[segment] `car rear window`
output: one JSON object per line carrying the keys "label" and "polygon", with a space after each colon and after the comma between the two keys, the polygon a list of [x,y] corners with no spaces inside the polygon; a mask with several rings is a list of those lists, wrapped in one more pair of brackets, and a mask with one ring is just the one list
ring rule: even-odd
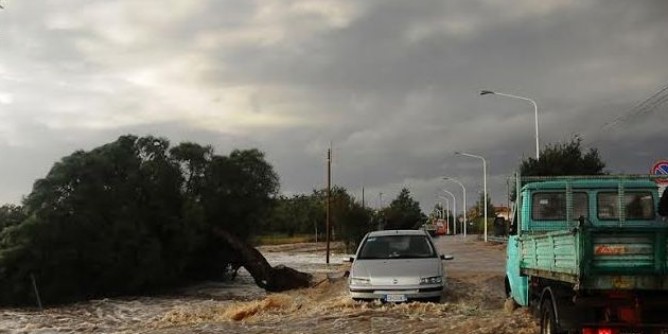
{"label": "car rear window", "polygon": [[358,259],[382,259],[429,258],[437,256],[432,244],[426,236],[416,235],[393,235],[389,236],[385,236],[371,237],[367,238],[360,251]]}

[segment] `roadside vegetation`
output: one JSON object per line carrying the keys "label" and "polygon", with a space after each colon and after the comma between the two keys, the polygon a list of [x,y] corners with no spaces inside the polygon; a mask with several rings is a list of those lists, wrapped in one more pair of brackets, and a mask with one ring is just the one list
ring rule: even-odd
{"label": "roadside vegetation", "polygon": [[[390,202],[389,206],[379,210],[374,210],[362,206],[361,202],[348,193],[346,189],[339,187],[333,187],[331,193],[330,211],[331,215],[332,238],[343,242],[347,251],[351,252],[355,250],[359,242],[366,233],[379,228],[392,229],[411,229],[419,227],[426,219],[420,209],[419,203],[412,198],[408,189],[402,189],[395,199]],[[263,235],[258,239],[270,241],[276,235],[284,235],[288,238],[310,235],[314,241],[317,234],[317,240],[326,240],[326,207],[327,201],[326,190],[315,190],[310,194],[301,194],[290,197],[282,196],[278,197],[265,225]]]}
{"label": "roadside vegetation", "polygon": [[593,147],[586,151],[582,144],[582,139],[576,135],[569,141],[549,144],[541,151],[539,160],[531,157],[522,160],[519,169],[522,176],[555,176],[578,175],[600,175],[609,174],[604,170],[606,165],[602,160],[597,149]]}
{"label": "roadside vegetation", "polygon": [[[226,279],[230,270],[243,264],[239,252],[229,238],[243,242],[268,244],[311,240],[317,232],[319,240],[325,240],[326,191],[319,190],[290,197],[279,196],[279,178],[261,152],[255,149],[233,151],[228,155],[215,154],[210,146],[187,142],[172,147],[167,139],[150,136],[142,137],[127,135],[89,151],[77,151],[55,163],[46,176],[34,183],[32,190],[19,205],[3,205],[0,211],[0,305],[36,305],[36,286],[45,305],[112,296],[146,294],[198,281]],[[378,212],[367,209],[343,188],[336,187],[332,190],[331,205],[332,236],[352,251],[365,233],[379,226],[391,228],[413,228],[422,217],[419,207],[405,188],[387,208]]]}
{"label": "roadside vegetation", "polygon": [[36,303],[32,280],[36,283],[43,301],[48,304],[125,294],[142,294],[198,280],[221,279],[235,258],[234,253],[211,232],[214,228],[223,229],[243,240],[248,240],[255,231],[258,224],[268,213],[279,186],[277,175],[259,150],[234,150],[228,155],[216,155],[210,147],[192,143],[182,143],[172,148],[165,138],[122,136],[113,142],[88,151],[77,151],[56,163],[45,177],[36,181],[30,194],[25,197],[21,206],[4,206],[0,211],[0,304],[21,305]]}

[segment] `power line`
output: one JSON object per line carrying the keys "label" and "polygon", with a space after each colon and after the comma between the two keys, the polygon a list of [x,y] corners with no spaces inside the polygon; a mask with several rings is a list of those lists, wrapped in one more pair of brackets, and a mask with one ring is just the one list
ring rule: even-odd
{"label": "power line", "polygon": [[668,101],[668,86],[665,86],[651,96],[635,106],[620,116],[611,121],[604,124],[601,130],[616,126],[631,119],[632,117],[637,116],[648,113],[655,110],[661,105]]}
{"label": "power line", "polygon": [[639,118],[656,110],[662,105],[668,102],[668,85],[666,85],[644,100],[614,119],[604,124],[594,136],[594,137],[598,137],[591,141],[591,144],[595,144],[601,140],[601,136],[605,133],[605,130],[610,130],[626,122],[639,120]]}

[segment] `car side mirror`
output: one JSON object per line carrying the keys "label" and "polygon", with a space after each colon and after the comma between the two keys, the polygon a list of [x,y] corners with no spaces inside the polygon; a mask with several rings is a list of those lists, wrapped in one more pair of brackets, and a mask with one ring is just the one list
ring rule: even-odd
{"label": "car side mirror", "polygon": [[440,258],[442,260],[453,260],[454,258],[454,256],[450,255],[441,255]]}
{"label": "car side mirror", "polygon": [[353,263],[354,261],[354,257],[349,257],[349,258],[348,262]]}

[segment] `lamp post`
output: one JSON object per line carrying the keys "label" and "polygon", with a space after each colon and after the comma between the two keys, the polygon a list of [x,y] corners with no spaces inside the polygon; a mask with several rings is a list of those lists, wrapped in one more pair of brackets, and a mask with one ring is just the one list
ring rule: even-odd
{"label": "lamp post", "polygon": [[455,235],[457,234],[457,230],[456,226],[457,222],[456,217],[457,211],[456,202],[456,198],[453,193],[445,189],[441,189],[443,192],[449,194],[451,197],[452,195],[453,203],[453,210],[452,208],[454,222],[453,223],[453,235]]}
{"label": "lamp post", "polygon": [[483,201],[484,213],[484,241],[487,242],[488,240],[488,235],[487,220],[488,216],[487,203],[487,163],[483,156],[476,155],[467,153],[459,152],[455,152],[455,155],[464,156],[481,159],[483,163],[483,187],[484,197]]}
{"label": "lamp post", "polygon": [[451,181],[455,182],[460,185],[462,189],[463,199],[463,206],[462,210],[463,214],[463,225],[464,223],[463,232],[465,238],[467,234],[467,215],[466,209],[467,211],[466,193],[466,189],[464,185],[458,180],[454,178],[450,177],[443,177],[442,179],[446,181],[450,180]]}
{"label": "lamp post", "polygon": [[487,90],[482,90],[479,95],[495,95],[527,101],[533,104],[534,108],[535,124],[535,128],[536,160],[538,160],[540,156],[539,145],[539,139],[538,116],[538,110],[536,102],[532,99],[520,96],[504,93]]}

